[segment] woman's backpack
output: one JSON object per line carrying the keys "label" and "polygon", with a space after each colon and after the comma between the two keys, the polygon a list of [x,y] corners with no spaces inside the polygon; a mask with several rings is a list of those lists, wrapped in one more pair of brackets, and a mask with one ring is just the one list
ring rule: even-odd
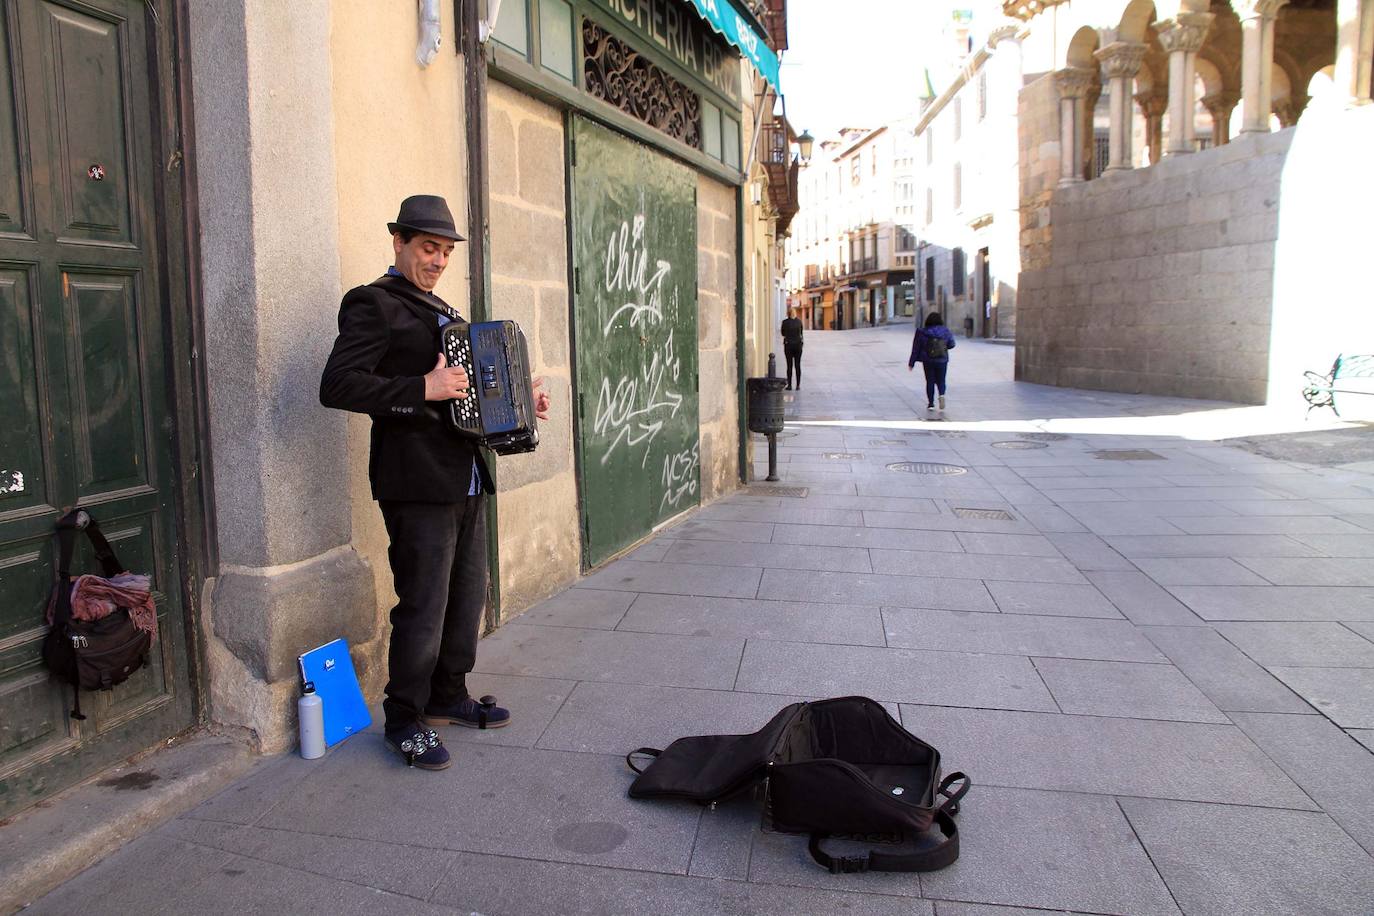
{"label": "woman's backpack", "polygon": [[[79,690],[108,690],[123,682],[146,663],[156,630],[156,613],[148,587],[148,576],[130,575],[117,558],[94,518],[84,510],[73,510],[57,522],[59,549],[56,580],[48,609],[49,630],[41,650],[45,664],[61,680],[74,686],[72,718],[81,720]],[[71,577],[70,572],[78,530],[84,530],[91,543],[104,575]]]}
{"label": "woman's backpack", "polygon": [[[694,736],[677,739],[665,749],[641,748],[627,755],[627,763],[638,775],[628,791],[632,798],[677,798],[712,804],[762,784],[765,794],[765,819],[775,831],[810,834],[809,851],[815,861],[835,873],[865,871],[931,871],[951,864],[959,857],[958,832],[953,818],[970,783],[962,772],[940,778],[940,753],[908,732],[876,701],[863,697],[845,697],[787,705],[759,731],[745,735]],[[860,856],[832,856],[821,847],[826,838],[902,840],[908,842],[923,840],[933,824],[944,839],[910,853],[872,849]],[[641,770],[632,758],[645,755],[655,759]]]}
{"label": "woman's backpack", "polygon": [[948,345],[946,340],[929,332],[925,332],[926,340],[925,354],[926,358],[931,360],[948,358]]}

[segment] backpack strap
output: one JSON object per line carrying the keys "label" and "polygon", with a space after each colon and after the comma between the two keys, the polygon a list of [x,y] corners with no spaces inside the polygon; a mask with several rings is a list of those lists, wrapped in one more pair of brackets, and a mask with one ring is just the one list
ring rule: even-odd
{"label": "backpack strap", "polygon": [[126,571],[120,562],[93,516],[83,509],[75,509],[63,516],[56,524],[59,542],[58,575],[64,581],[69,578],[74,552],[77,531],[84,530],[101,565],[104,578],[112,578]]}
{"label": "backpack strap", "polygon": [[959,842],[957,826],[949,813],[942,808],[935,811],[935,823],[945,838],[934,847],[916,852],[900,854],[871,850],[865,854],[856,856],[831,856],[823,850],[821,844],[827,834],[811,833],[808,849],[813,859],[834,874],[874,871],[918,872],[939,870],[958,860]]}

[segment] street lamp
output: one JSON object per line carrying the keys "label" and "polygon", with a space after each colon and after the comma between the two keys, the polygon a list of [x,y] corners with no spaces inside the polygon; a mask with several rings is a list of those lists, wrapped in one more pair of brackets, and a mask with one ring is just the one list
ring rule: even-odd
{"label": "street lamp", "polygon": [[797,139],[800,159],[804,164],[808,162],[811,157],[814,141],[814,137],[804,130],[802,134]]}

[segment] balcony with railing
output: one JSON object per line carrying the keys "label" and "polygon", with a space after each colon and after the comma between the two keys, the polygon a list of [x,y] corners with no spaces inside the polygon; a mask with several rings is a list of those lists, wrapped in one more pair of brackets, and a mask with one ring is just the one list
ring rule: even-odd
{"label": "balcony with railing", "polygon": [[785,233],[792,219],[800,208],[798,184],[799,160],[791,154],[791,137],[786,117],[776,115],[763,124],[759,147],[759,157],[767,178],[770,203],[777,216],[777,231],[779,235]]}
{"label": "balcony with railing", "polygon": [[754,15],[765,27],[768,44],[775,51],[787,50],[786,0],[744,0],[745,4]]}

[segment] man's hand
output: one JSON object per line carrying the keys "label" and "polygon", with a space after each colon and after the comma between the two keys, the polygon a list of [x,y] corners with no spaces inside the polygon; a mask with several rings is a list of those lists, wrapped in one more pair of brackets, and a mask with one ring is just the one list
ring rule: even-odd
{"label": "man's hand", "polygon": [[445,355],[441,352],[433,370],[424,376],[425,392],[425,401],[437,401],[466,398],[470,384],[466,371],[461,367],[449,367]]}
{"label": "man's hand", "polygon": [[542,390],[542,386],[544,381],[543,377],[536,377],[532,383],[532,387],[535,398],[535,413],[538,418],[544,420],[548,420],[551,401],[548,393]]}

